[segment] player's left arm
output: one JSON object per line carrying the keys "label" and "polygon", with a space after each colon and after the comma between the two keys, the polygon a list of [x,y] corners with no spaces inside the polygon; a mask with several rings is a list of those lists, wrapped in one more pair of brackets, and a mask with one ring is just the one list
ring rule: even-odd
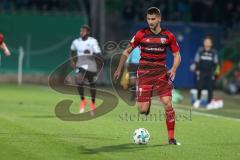
{"label": "player's left arm", "polygon": [[181,62],[181,56],[179,51],[174,53],[173,54],[174,59],[173,64],[170,70],[169,71],[169,75],[172,80],[174,80],[176,73],[177,69],[179,66]]}
{"label": "player's left arm", "polygon": [[213,75],[214,73],[213,79],[217,78],[215,76],[219,75],[220,71],[219,72],[219,67],[220,61],[219,63],[219,58],[217,50],[214,49],[213,51],[214,55],[213,60],[213,73],[214,71]]}
{"label": "player's left arm", "polygon": [[98,70],[99,70],[103,67],[104,63],[104,59],[101,53],[102,52],[97,52],[99,53],[94,53],[95,59],[97,66]]}
{"label": "player's left arm", "polygon": [[97,68],[100,69],[101,69],[104,63],[104,59],[102,54],[101,49],[97,40],[95,39],[93,39],[93,48],[92,46],[94,57],[95,55],[95,60],[97,64]]}
{"label": "player's left arm", "polygon": [[70,65],[74,70],[76,67],[76,59],[79,57],[76,57],[77,53],[77,47],[75,43],[77,42],[74,40],[71,45],[70,48]]}
{"label": "player's left arm", "polygon": [[180,48],[178,44],[175,36],[171,33],[170,34],[170,46],[169,46],[171,51],[173,54],[174,59],[173,64],[171,68],[168,72],[171,79],[172,80],[174,80],[176,73],[177,69],[179,66],[181,62]]}
{"label": "player's left arm", "polygon": [[215,49],[214,52],[214,56],[213,60],[214,66],[214,72],[216,70],[218,63],[219,65],[219,60],[218,53]]}

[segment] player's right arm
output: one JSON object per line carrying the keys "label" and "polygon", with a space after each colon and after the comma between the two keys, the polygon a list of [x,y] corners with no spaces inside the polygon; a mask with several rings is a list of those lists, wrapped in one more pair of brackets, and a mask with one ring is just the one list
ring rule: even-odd
{"label": "player's right arm", "polygon": [[75,43],[75,42],[74,40],[70,48],[70,64],[73,69],[77,68],[76,67],[76,62],[75,61],[76,57],[76,53],[77,49]]}
{"label": "player's right arm", "polygon": [[75,56],[75,51],[71,50],[70,51],[70,64],[73,69],[77,68],[76,67]]}
{"label": "player's right arm", "polygon": [[198,80],[200,75],[199,65],[200,59],[200,55],[203,49],[202,47],[198,49],[195,55],[194,61],[195,65],[195,71],[197,78]]}
{"label": "player's right arm", "polygon": [[7,46],[4,41],[4,37],[0,32],[0,48],[6,56],[10,56],[11,54]]}
{"label": "player's right arm", "polygon": [[127,46],[127,47],[123,52],[121,56],[120,61],[116,70],[113,77],[114,79],[115,80],[116,80],[120,77],[121,73],[123,67],[126,62],[126,59],[127,61],[129,55],[133,49],[134,48],[130,45]]}
{"label": "player's right arm", "polygon": [[138,46],[140,42],[142,37],[144,34],[144,29],[140,30],[135,34],[135,35],[130,42],[130,43],[127,47],[123,52],[121,56],[120,61],[116,70],[113,76],[114,80],[116,80],[120,77],[122,69],[124,65],[125,64],[128,57],[132,50]]}
{"label": "player's right arm", "polygon": [[0,47],[3,52],[5,55],[6,56],[10,56],[11,54],[7,46],[3,41],[1,45],[0,43]]}

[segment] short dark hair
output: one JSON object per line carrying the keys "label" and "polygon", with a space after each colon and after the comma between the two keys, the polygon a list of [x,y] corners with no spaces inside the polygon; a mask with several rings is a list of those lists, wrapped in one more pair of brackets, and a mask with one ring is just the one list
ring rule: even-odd
{"label": "short dark hair", "polygon": [[156,7],[150,7],[149,9],[148,7],[147,14],[153,15],[154,14],[158,16],[161,16],[161,12],[160,9],[159,9]]}
{"label": "short dark hair", "polygon": [[213,37],[209,35],[208,35],[204,37],[204,40],[209,39],[213,44],[214,42]]}
{"label": "short dark hair", "polygon": [[89,25],[84,24],[81,28],[82,29],[87,29],[88,31],[89,32],[90,32],[90,28]]}

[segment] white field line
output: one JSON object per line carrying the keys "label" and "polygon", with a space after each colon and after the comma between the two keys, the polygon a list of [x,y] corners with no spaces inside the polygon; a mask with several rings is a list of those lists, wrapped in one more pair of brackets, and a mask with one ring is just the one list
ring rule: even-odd
{"label": "white field line", "polygon": [[[193,110],[193,109],[192,107],[188,105],[189,107],[190,108],[186,108],[186,105],[176,104],[175,104],[176,106],[181,107],[185,107],[185,109],[178,108],[175,108],[176,110],[181,112],[185,112],[187,111],[186,109],[188,109],[188,112],[191,108],[191,113],[195,115],[199,115],[207,117],[218,118],[220,118],[228,120],[232,120],[240,122],[240,119],[239,118],[235,118],[229,117],[218,115],[208,113],[198,112],[197,110]],[[156,105],[157,103],[153,103],[155,108],[157,108]],[[159,101],[158,102],[158,104],[160,104]],[[152,101],[154,102],[154,100]],[[156,100],[155,102],[157,102]]]}

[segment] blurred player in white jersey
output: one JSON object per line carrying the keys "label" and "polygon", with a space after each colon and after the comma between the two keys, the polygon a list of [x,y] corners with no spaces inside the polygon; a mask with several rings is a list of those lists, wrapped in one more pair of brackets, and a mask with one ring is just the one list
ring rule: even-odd
{"label": "blurred player in white jersey", "polygon": [[0,33],[0,51],[1,49],[6,56],[10,56],[11,54],[7,46],[4,41],[4,37],[3,34]]}
{"label": "blurred player in white jersey", "polygon": [[[96,61],[96,56],[100,58],[101,58],[101,50],[97,41],[95,38],[89,36],[90,32],[90,29],[88,25],[85,25],[81,27],[80,32],[80,37],[76,39],[73,41],[70,49],[71,59],[71,66],[75,69],[77,74],[76,79],[76,81],[78,85],[78,91],[81,98],[80,109],[80,113],[82,113],[85,111],[85,107],[87,103],[87,102],[84,96],[84,85],[88,84],[90,87],[91,96],[92,98],[90,104],[91,114],[94,114],[95,106],[96,89],[95,78],[97,74],[98,70],[97,64]],[[74,56],[75,58],[77,54],[77,59],[75,62]]]}

